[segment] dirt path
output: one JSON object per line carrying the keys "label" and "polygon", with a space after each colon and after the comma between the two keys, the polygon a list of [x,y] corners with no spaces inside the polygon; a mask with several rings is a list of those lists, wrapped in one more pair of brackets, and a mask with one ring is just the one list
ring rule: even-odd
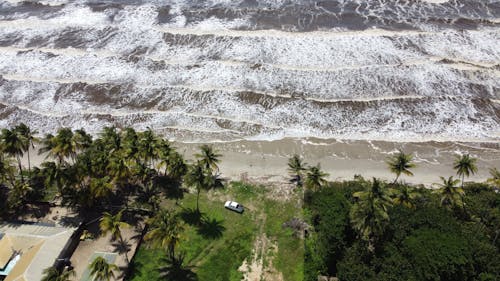
{"label": "dirt path", "polygon": [[274,268],[272,262],[274,257],[278,250],[278,246],[269,239],[264,232],[264,227],[266,220],[266,214],[261,213],[258,218],[260,226],[259,231],[253,246],[251,261],[249,263],[246,258],[238,270],[244,274],[242,281],[283,281],[283,275]]}

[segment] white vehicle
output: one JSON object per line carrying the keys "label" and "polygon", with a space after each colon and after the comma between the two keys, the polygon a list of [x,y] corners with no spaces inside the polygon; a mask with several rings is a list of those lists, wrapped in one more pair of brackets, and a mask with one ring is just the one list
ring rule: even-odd
{"label": "white vehicle", "polygon": [[243,206],[236,202],[232,201],[226,201],[224,205],[224,207],[230,210],[240,213],[242,213],[244,210]]}

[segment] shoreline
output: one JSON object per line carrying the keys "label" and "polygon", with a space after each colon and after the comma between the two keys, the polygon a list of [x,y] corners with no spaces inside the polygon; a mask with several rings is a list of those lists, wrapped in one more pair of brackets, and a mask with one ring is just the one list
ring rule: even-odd
{"label": "shoreline", "polygon": [[[457,176],[452,167],[455,155],[459,153],[469,153],[477,159],[478,172],[465,180],[484,182],[489,176],[489,169],[495,167],[500,168],[500,144],[484,142],[465,143],[451,142],[401,142],[342,140],[306,138],[302,139],[286,139],[271,141],[248,141],[222,142],[209,143],[222,154],[220,166],[221,177],[233,180],[249,180],[259,183],[272,183],[283,184],[288,183],[289,177],[287,169],[287,160],[296,153],[304,157],[305,162],[311,165],[321,164],[322,170],[330,174],[328,180],[346,180],[351,179],[358,174],[366,178],[375,177],[389,181],[394,179],[394,174],[390,173],[385,162],[387,157],[401,149],[406,153],[410,153],[414,155],[417,167],[413,169],[414,177],[402,176],[400,180],[413,184],[422,184],[428,187],[440,181],[439,177]],[[193,154],[198,153],[198,147],[203,143],[189,143],[173,142],[173,146],[190,162],[193,158]],[[36,166],[45,161],[45,156],[36,154],[37,148],[31,152],[32,166]],[[27,166],[27,154],[23,158],[23,165]]]}

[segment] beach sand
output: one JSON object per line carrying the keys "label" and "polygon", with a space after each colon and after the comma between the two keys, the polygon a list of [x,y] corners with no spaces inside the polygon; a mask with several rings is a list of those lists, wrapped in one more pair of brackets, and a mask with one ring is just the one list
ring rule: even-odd
{"label": "beach sand", "polygon": [[[296,153],[302,156],[308,164],[313,165],[320,163],[323,170],[330,174],[329,179],[334,180],[352,179],[354,175],[359,174],[366,178],[376,177],[390,181],[395,178],[394,174],[390,173],[385,162],[387,157],[401,149],[406,153],[413,153],[417,166],[413,171],[414,177],[404,176],[400,177],[404,181],[416,184],[423,184],[427,186],[440,181],[439,176],[447,177],[457,175],[452,168],[455,157],[460,153],[468,153],[477,158],[478,172],[467,180],[476,181],[485,181],[489,176],[489,169],[495,167],[500,168],[500,143],[417,142],[411,143],[401,143],[378,141],[347,141],[315,139],[285,139],[273,141],[244,141],[213,143],[214,147],[223,155],[220,165],[220,170],[222,177],[234,180],[247,179],[259,182],[283,183],[288,181],[287,162],[289,157]],[[174,146],[191,162],[194,154],[198,152],[199,143],[183,143],[175,142]],[[31,152],[32,164],[38,165],[46,158]],[[27,158],[25,154],[24,161],[27,166]]]}

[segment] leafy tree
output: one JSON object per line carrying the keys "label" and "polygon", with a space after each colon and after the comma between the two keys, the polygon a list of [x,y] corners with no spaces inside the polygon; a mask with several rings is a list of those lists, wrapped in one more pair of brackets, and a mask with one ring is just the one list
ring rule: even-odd
{"label": "leafy tree", "polygon": [[221,153],[220,155],[216,150],[214,150],[213,146],[204,144],[206,145],[204,145],[200,146],[200,153],[196,154],[195,155],[195,156],[198,160],[204,169],[210,173],[211,175],[215,171],[217,172],[219,168],[218,165],[220,162],[220,157],[222,157]]}
{"label": "leafy tree", "polygon": [[44,276],[42,277],[41,281],[69,281],[76,275],[74,271],[75,270],[62,269],[64,270],[60,271],[54,267],[48,267],[50,268],[46,268],[43,272]]}
{"label": "leafy tree", "polygon": [[[111,240],[113,241],[118,240],[123,246],[125,243],[122,234],[121,230],[130,226],[129,224],[122,220],[123,210],[114,215],[108,212],[104,212],[99,224],[102,235],[106,235],[107,233],[111,233]],[[125,257],[127,264],[129,263],[128,256],[125,252]]]}
{"label": "leafy tree", "polygon": [[94,280],[99,281],[110,281],[110,280],[115,278],[115,276],[114,271],[118,270],[118,268],[115,264],[111,264],[106,261],[107,260],[100,256],[97,256],[91,263],[89,267],[90,269],[90,275],[93,276]]}
{"label": "leafy tree", "polygon": [[177,152],[172,152],[170,156],[169,163],[167,167],[167,173],[169,177],[176,181],[180,182],[182,178],[186,175],[188,168],[182,155]]}
{"label": "leafy tree", "polygon": [[329,176],[330,175],[322,171],[319,163],[315,166],[311,166],[307,171],[305,182],[305,187],[310,189],[313,190],[317,190],[324,186],[327,182],[325,178]]}
{"label": "leafy tree", "polygon": [[460,181],[457,179],[455,179],[451,176],[447,179],[441,176],[442,184],[434,184],[440,188],[436,192],[440,195],[441,199],[441,206],[457,206],[462,207],[463,203],[462,199],[465,194],[463,188],[457,186]]}
{"label": "leafy tree", "polygon": [[88,148],[92,145],[93,139],[92,141],[92,136],[87,133],[84,129],[77,129],[79,130],[75,130],[73,137],[73,141],[75,149],[76,150],[81,152]]}
{"label": "leafy tree", "polygon": [[362,239],[368,242],[368,249],[373,252],[377,241],[377,240],[383,233],[386,225],[388,224],[389,220],[388,210],[391,205],[391,200],[383,183],[374,178],[372,184],[364,191],[354,192],[353,197],[357,200],[351,208],[350,215],[351,223],[353,227],[359,234]]}
{"label": "leafy tree", "polygon": [[14,185],[15,167],[12,158],[4,153],[0,147],[0,179],[1,183],[10,182],[11,185]]}
{"label": "leafy tree", "polygon": [[389,167],[390,171],[396,174],[396,177],[394,181],[394,185],[397,182],[401,174],[404,174],[409,176],[413,176],[413,173],[409,170],[417,166],[413,163],[413,155],[411,154],[406,154],[404,153],[400,150],[397,154],[387,159],[387,163]]}
{"label": "leafy tree", "polygon": [[292,182],[295,182],[297,187],[302,187],[303,183],[302,180],[304,172],[307,170],[306,167],[307,164],[301,159],[299,155],[295,154],[289,159],[288,164],[288,170],[289,172],[292,176]]}
{"label": "leafy tree", "polygon": [[98,199],[103,199],[107,198],[112,194],[113,186],[109,181],[109,177],[105,177],[101,178],[91,178],[89,187],[90,187],[91,196],[95,199],[100,200]]}
{"label": "leafy tree", "polygon": [[178,216],[170,211],[165,209],[161,209],[156,215],[148,220],[149,225],[150,223],[150,228],[148,232],[145,236],[145,239],[150,242],[153,247],[164,249],[167,251],[167,255],[171,258],[175,258],[175,249],[180,240],[180,236],[184,228]]}
{"label": "leafy tree", "polygon": [[38,141],[38,139],[34,136],[39,132],[35,130],[31,130],[26,124],[22,123],[19,124],[19,125],[15,127],[15,131],[19,134],[22,139],[23,143],[22,147],[23,151],[27,153],[28,161],[28,171],[32,172],[31,171],[30,148],[34,150],[34,143]]}
{"label": "leafy tree", "polygon": [[477,168],[476,163],[477,159],[473,158],[468,154],[463,154],[465,155],[459,156],[457,157],[454,163],[454,169],[456,170],[458,177],[459,175],[462,179],[462,189],[464,186],[464,178],[465,176],[469,177],[471,175],[469,174],[474,174],[477,172]]}

